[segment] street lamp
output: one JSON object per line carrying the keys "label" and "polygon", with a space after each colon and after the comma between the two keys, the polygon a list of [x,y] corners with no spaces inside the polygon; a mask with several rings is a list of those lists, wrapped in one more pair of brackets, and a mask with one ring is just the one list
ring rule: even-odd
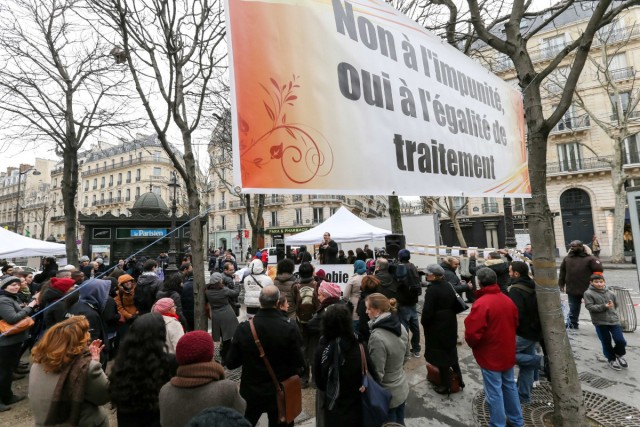
{"label": "street lamp", "polygon": [[176,248],[175,241],[176,219],[177,204],[176,200],[177,196],[177,190],[180,186],[177,181],[177,175],[175,171],[172,171],[168,186],[173,189],[173,198],[171,208],[171,226],[172,232],[170,240],[170,247],[168,252],[169,262],[165,272],[167,276],[171,274],[175,273],[179,270],[176,265]]}
{"label": "street lamp", "polygon": [[20,192],[21,186],[22,176],[32,171],[34,176],[40,175],[41,173],[33,167],[30,168],[22,172],[18,171],[18,180],[16,208],[15,218],[14,225],[14,231],[18,234],[19,211],[20,207]]}
{"label": "street lamp", "polygon": [[239,259],[243,259],[243,236],[244,228],[241,222],[237,226],[238,235],[239,241],[239,249],[240,247],[239,254],[238,253],[239,258],[237,257]]}
{"label": "street lamp", "polygon": [[505,246],[508,248],[516,248],[517,242],[515,235],[513,213],[512,209],[511,198],[507,197],[504,197],[503,202],[504,215],[505,231]]}

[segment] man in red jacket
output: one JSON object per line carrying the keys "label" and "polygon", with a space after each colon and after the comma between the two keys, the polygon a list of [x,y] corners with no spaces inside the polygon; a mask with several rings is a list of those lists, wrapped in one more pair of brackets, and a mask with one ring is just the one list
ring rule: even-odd
{"label": "man in red jacket", "polygon": [[477,271],[476,276],[481,288],[476,293],[477,299],[465,321],[465,339],[468,345],[472,348],[474,356],[482,371],[485,397],[490,413],[490,426],[505,426],[508,420],[510,426],[524,427],[524,422],[517,389],[514,379],[514,373],[516,342],[516,331],[518,324],[518,310],[510,298],[500,291],[495,272],[488,268],[483,268]]}

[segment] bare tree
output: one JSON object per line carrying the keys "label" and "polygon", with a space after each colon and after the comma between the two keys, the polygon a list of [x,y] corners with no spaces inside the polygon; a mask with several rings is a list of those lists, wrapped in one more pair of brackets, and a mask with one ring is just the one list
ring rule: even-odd
{"label": "bare tree", "polygon": [[[225,30],[221,3],[207,0],[180,1],[176,0],[90,0],[94,9],[117,34],[118,55],[117,60],[126,64],[134,82],[136,91],[160,142],[185,184],[189,204],[188,211],[191,219],[209,213],[201,211],[201,196],[198,177],[199,172],[195,153],[200,130],[203,140],[207,140],[205,129],[214,120],[221,120],[221,115],[217,114],[215,81],[224,69],[220,65],[226,54],[219,48],[224,39]],[[203,235],[203,229],[198,219],[190,223],[190,241],[194,264],[196,329],[206,329]],[[184,152],[184,156],[170,148],[171,130],[173,126],[177,128]]]}
{"label": "bare tree", "polygon": [[397,234],[403,234],[403,230],[399,197],[395,195],[388,196],[389,212],[391,224],[391,229],[392,233]]}
{"label": "bare tree", "polygon": [[[576,85],[588,58],[594,37],[599,29],[610,23],[623,10],[638,4],[638,0],[619,1],[603,0],[588,2],[565,0],[543,10],[533,11],[531,1],[517,0],[510,3],[466,0],[467,15],[463,15],[453,1],[440,0],[429,6],[437,10],[421,14],[418,23],[428,23],[431,15],[438,17],[448,16],[443,25],[438,26],[442,36],[465,52],[477,57],[487,59],[501,54],[513,63],[522,92],[528,136],[528,160],[532,197],[526,201],[526,210],[534,253],[534,266],[537,284],[544,290],[537,292],[544,339],[549,354],[554,401],[554,421],[556,425],[583,425],[585,412],[580,383],[561,314],[555,258],[555,242],[552,218],[548,203],[546,188],[547,166],[547,141],[549,133],[570,107]],[[536,67],[529,40],[544,30],[551,29],[555,20],[570,9],[589,7],[591,15],[586,18],[580,35],[559,49],[547,52],[548,60]],[[569,62],[567,77],[557,105],[545,118],[541,85],[560,65]]]}
{"label": "bare tree", "polygon": [[231,110],[227,109],[222,118],[217,124],[212,134],[209,148],[211,159],[210,163],[212,171],[227,190],[228,193],[237,197],[244,207],[252,231],[251,240],[251,248],[255,249],[259,249],[258,244],[259,240],[264,238],[263,216],[265,201],[265,194],[256,194],[252,199],[251,194],[243,194],[232,183],[230,177],[232,170],[232,155]]}
{"label": "bare tree", "polygon": [[[598,127],[602,129],[612,142],[613,153],[612,157],[599,155],[593,148],[586,144],[581,145],[593,153],[599,160],[611,166],[611,177],[613,190],[615,197],[611,263],[625,263],[623,233],[627,200],[625,184],[629,176],[624,170],[625,156],[635,156],[635,152],[626,152],[624,145],[626,139],[638,132],[636,113],[636,108],[640,100],[640,91],[635,84],[635,73],[632,69],[615,69],[612,62],[614,58],[626,44],[624,40],[619,40],[615,27],[611,26],[607,31],[601,31],[597,40],[602,47],[600,58],[592,56],[589,59],[596,71],[597,80],[601,88],[609,94],[613,106],[614,115],[604,117],[594,113],[587,99],[577,89],[575,93],[575,102]],[[609,40],[615,38],[615,42],[622,42],[614,48],[610,49]]]}
{"label": "bare tree", "polygon": [[63,158],[64,165],[61,185],[64,205],[67,260],[76,265],[78,257],[76,244],[77,232],[76,224],[77,210],[75,205],[78,185],[78,152],[88,138],[114,134],[132,126],[135,122],[121,117],[132,117],[124,100],[119,98],[126,76],[114,69],[109,53],[110,47],[104,46],[95,32],[83,25],[78,16],[83,11],[83,0],[11,0],[0,6],[0,111],[5,112],[0,117],[4,132],[26,146],[42,147],[43,142],[50,141],[55,147],[55,152]]}
{"label": "bare tree", "polygon": [[461,206],[456,206],[453,196],[447,196],[443,198],[442,204],[440,201],[440,197],[428,197],[432,204],[439,211],[448,217],[451,221],[455,231],[458,243],[461,247],[468,247],[458,220],[458,216],[467,206],[469,201],[467,197]]}

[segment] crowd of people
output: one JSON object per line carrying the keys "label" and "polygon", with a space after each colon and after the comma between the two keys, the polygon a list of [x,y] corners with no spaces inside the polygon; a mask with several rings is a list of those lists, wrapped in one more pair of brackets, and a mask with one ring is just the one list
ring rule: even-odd
{"label": "crowd of people", "polygon": [[[344,288],[327,280],[324,270],[315,268],[304,246],[299,264],[288,257],[277,263],[274,280],[267,275],[262,251],[239,270],[233,252],[213,253],[208,266],[211,272],[205,293],[212,332],[194,330],[193,264],[186,256],[176,273],[167,271],[163,256],[120,263],[109,270],[100,262],[82,256],[79,266],[58,267],[54,259],[45,259],[42,273],[34,276],[4,265],[0,279],[0,319],[15,328],[39,310],[34,326],[0,337],[0,412],[27,397],[13,394],[11,381],[29,373],[29,398],[35,425],[109,425],[105,404],[116,410],[118,426],[182,426],[224,420],[224,425],[255,425],[265,412],[271,426],[293,425],[281,420],[272,372],[279,382],[298,374],[302,388],[316,388],[316,425],[363,425],[362,389],[365,364],[373,379],[390,395],[386,422],[404,425],[409,388],[404,367],[409,358],[424,358],[435,375],[434,392],[448,395],[464,389],[463,373],[458,360],[458,314],[474,303],[464,321],[464,336],[480,368],[492,425],[523,426],[522,404],[528,404],[542,366],[544,349],[531,264],[531,246],[527,247],[522,259],[512,259],[507,251],[491,252],[480,265],[475,252],[468,251],[468,265],[461,271],[459,259],[451,256],[420,271],[411,261],[411,252],[402,248],[394,260],[382,253],[373,260],[365,250],[355,251],[354,270]],[[626,368],[625,343],[616,312],[616,296],[607,289],[599,259],[583,252],[581,242],[572,242],[571,251],[562,263],[559,285],[569,293],[570,312],[566,328],[577,328],[581,299],[590,313],[611,369]],[[320,248],[323,259],[337,260],[340,256],[328,232]],[[242,368],[240,387],[225,378],[225,368]],[[419,318],[417,304],[424,290],[424,304]],[[32,365],[19,360],[30,350]],[[219,356],[214,359],[214,347],[219,346]],[[517,384],[514,367],[519,366]],[[422,350],[420,324],[424,335]]]}

